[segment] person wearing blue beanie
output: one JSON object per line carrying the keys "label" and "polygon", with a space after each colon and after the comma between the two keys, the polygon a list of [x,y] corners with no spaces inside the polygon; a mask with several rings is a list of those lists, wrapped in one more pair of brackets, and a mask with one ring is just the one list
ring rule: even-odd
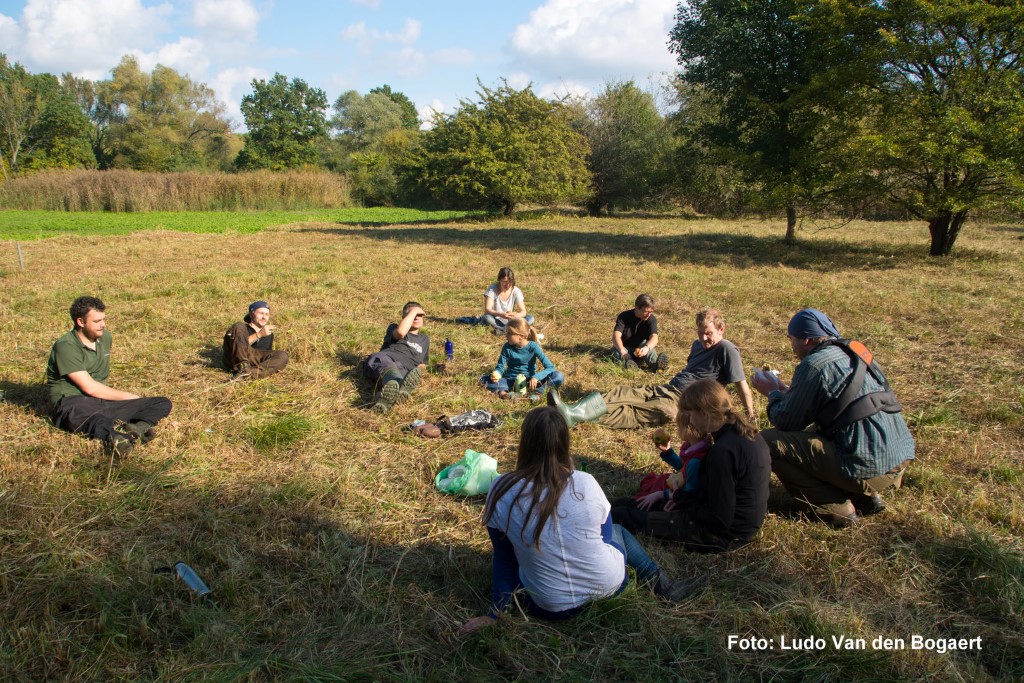
{"label": "person wearing blue beanie", "polygon": [[819,517],[837,527],[852,526],[860,517],[881,512],[886,506],[879,493],[891,487],[899,487],[905,469],[914,458],[915,442],[903,418],[900,405],[870,351],[860,342],[843,339],[835,323],[820,310],[806,307],[795,314],[788,324],[787,335],[791,348],[800,361],[788,386],[772,373],[757,371],[752,379],[753,387],[768,398],[768,417],[774,428],[761,432],[770,449],[773,471],[794,499],[809,506]]}

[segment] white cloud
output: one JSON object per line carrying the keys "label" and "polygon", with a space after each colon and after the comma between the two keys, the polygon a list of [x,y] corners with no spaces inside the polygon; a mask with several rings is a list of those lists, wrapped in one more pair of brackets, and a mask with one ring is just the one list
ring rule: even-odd
{"label": "white cloud", "polygon": [[549,77],[588,80],[628,77],[645,78],[648,74],[674,70],[675,59],[667,48],[668,34],[672,26],[676,3],[663,0],[549,0],[531,13],[528,22],[517,26],[508,44],[516,62],[531,70]]}
{"label": "white cloud", "polygon": [[367,28],[365,21],[347,26],[340,35],[343,40],[360,43],[361,49],[369,49],[373,43],[383,42],[410,45],[419,38],[421,30],[421,23],[414,19],[406,19],[401,30],[397,32],[382,31]]}
{"label": "white cloud", "polygon": [[272,75],[264,70],[252,67],[243,67],[241,68],[232,68],[221,71],[208,83],[213,89],[225,107],[227,116],[232,119],[234,130],[244,130],[244,119],[241,114],[240,107],[242,97],[252,91],[251,84],[254,79],[268,80]]}
{"label": "white cloud", "polygon": [[242,40],[248,42],[256,39],[260,15],[250,0],[196,0],[193,6],[192,20],[194,25],[202,31],[211,33],[231,36],[234,41]]}
{"label": "white cloud", "polygon": [[150,71],[158,64],[172,68],[184,75],[188,75],[193,80],[202,80],[201,75],[206,73],[209,66],[209,61],[204,44],[200,40],[184,37],[175,42],[163,45],[158,50],[151,52],[145,52],[137,50],[129,51],[137,58],[140,68],[144,71]]}
{"label": "white cloud", "polygon": [[[27,0],[17,30],[19,35],[8,51],[16,54],[34,71],[62,72],[68,70],[67,64],[75,64],[74,72],[80,75],[106,73],[118,63],[123,54],[159,43],[159,35],[167,29],[166,17],[173,11],[169,2],[146,8],[139,0]],[[5,21],[3,29],[5,36],[10,30]]]}
{"label": "white cloud", "polygon": [[506,77],[507,84],[514,89],[521,90],[530,85],[531,81],[529,74],[522,72],[517,72]]}
{"label": "white cloud", "polygon": [[543,99],[549,99],[560,100],[567,97],[572,98],[582,98],[590,95],[590,88],[578,82],[566,81],[545,83],[535,89],[536,94]]}
{"label": "white cloud", "polygon": [[0,13],[0,45],[9,46],[14,45],[19,37],[20,31],[17,22],[12,18]]}
{"label": "white cloud", "polygon": [[443,102],[438,99],[433,99],[429,105],[422,106],[417,109],[420,122],[420,130],[430,130],[433,126],[434,119],[436,114],[441,114],[445,112],[446,108]]}

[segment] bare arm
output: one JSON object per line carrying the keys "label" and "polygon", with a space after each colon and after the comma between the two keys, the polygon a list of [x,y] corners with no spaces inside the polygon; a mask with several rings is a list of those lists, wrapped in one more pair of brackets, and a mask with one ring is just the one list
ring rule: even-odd
{"label": "bare arm", "polygon": [[746,380],[740,380],[736,385],[745,406],[747,416],[752,420],[756,420],[756,416],[754,410],[752,393]]}
{"label": "bare arm", "polygon": [[614,348],[616,348],[620,355],[624,357],[628,355],[628,351],[627,350],[622,342],[622,332],[616,328],[613,332],[613,336],[612,339]]}
{"label": "bare arm", "polygon": [[392,333],[393,340],[397,341],[405,337],[409,332],[412,326],[414,320],[417,315],[425,315],[423,309],[415,305],[404,317]]}
{"label": "bare arm", "polygon": [[96,398],[115,401],[136,399],[140,396],[131,393],[122,391],[115,389],[93,379],[86,370],[73,372],[68,374],[67,377],[74,385],[86,395]]}

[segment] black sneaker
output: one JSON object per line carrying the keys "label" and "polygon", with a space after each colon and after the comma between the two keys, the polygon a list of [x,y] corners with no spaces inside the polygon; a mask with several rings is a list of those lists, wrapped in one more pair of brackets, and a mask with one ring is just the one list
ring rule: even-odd
{"label": "black sneaker", "polygon": [[707,584],[707,577],[703,575],[672,581],[664,571],[660,571],[658,576],[653,585],[654,592],[659,596],[670,602],[677,603],[682,601],[702,589]]}
{"label": "black sneaker", "polygon": [[658,355],[655,365],[655,371],[660,372],[666,371],[669,365],[669,359],[667,355],[663,353]]}
{"label": "black sneaker", "polygon": [[104,454],[118,460],[126,458],[132,451],[134,447],[134,438],[128,435],[117,431],[113,431],[104,442]]}
{"label": "black sneaker", "polygon": [[134,436],[137,441],[142,444],[150,443],[155,437],[155,433],[153,429],[153,425],[145,421],[140,420],[131,422],[125,426],[129,433]]}
{"label": "black sneaker", "polygon": [[864,494],[859,494],[850,497],[858,513],[864,516],[869,516],[883,512],[887,506],[882,497],[877,494],[868,495]]}
{"label": "black sneaker", "polygon": [[630,357],[625,360],[625,368],[628,370],[637,370],[640,368],[635,361]]}

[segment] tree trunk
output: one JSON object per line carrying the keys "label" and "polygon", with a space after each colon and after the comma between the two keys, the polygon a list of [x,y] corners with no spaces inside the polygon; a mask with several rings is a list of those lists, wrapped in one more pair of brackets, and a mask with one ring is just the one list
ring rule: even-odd
{"label": "tree trunk", "polygon": [[796,214],[796,210],[794,206],[791,205],[786,208],[787,222],[787,226],[785,238],[786,242],[793,242],[797,239],[795,234],[797,221]]}
{"label": "tree trunk", "polygon": [[954,244],[965,221],[968,213],[966,210],[956,212],[944,211],[928,219],[929,229],[931,239],[930,256],[948,256],[951,252]]}
{"label": "tree trunk", "polygon": [[510,200],[502,200],[502,207],[503,215],[507,216],[511,216],[514,212],[515,208],[515,203]]}

